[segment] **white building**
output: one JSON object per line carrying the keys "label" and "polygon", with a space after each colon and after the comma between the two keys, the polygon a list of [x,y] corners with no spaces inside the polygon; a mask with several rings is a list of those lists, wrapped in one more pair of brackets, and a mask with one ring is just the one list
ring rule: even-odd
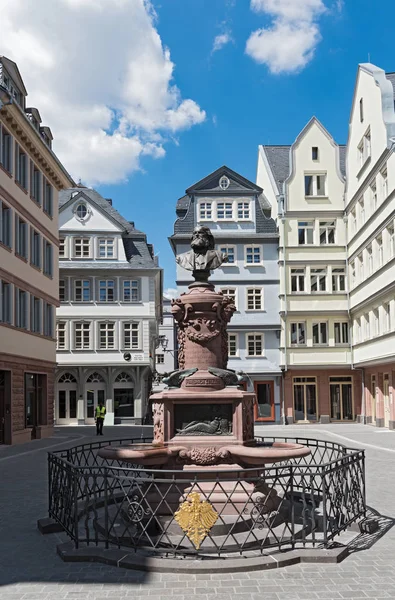
{"label": "white building", "polygon": [[148,244],[144,233],[135,229],[133,223],[127,221],[113,208],[111,200],[105,199],[92,189],[78,187],[61,192],[59,198],[59,216],[60,238],[59,258],[60,276],[59,280],[60,306],[57,311],[57,368],[55,388],[55,423],[60,424],[93,424],[95,408],[99,400],[104,400],[107,409],[106,424],[131,422],[141,423],[145,416],[154,365],[153,359],[161,311],[162,273],[155,258],[152,245]]}
{"label": "white building", "polygon": [[349,302],[353,327],[352,364],[363,371],[364,389],[363,416],[368,423],[395,429],[395,410],[393,389],[395,385],[395,162],[395,118],[394,103],[395,73],[387,73],[372,64],[360,64],[358,70],[350,118],[347,157],[346,213],[348,221],[348,256],[350,289]]}
{"label": "white building", "polygon": [[159,328],[159,332],[157,346],[155,354],[155,361],[156,379],[153,390],[155,393],[160,391],[166,387],[160,382],[164,374],[174,371],[177,367],[177,353],[175,333],[175,324],[171,309],[171,299],[164,295],[162,303],[162,319]]}

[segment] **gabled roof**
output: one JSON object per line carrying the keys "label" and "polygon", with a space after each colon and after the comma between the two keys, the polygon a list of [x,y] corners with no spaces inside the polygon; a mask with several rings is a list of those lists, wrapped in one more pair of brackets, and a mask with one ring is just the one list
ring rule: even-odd
{"label": "gabled roof", "polygon": [[387,73],[385,74],[387,79],[390,81],[393,87],[394,91],[394,101],[395,99],[395,73],[393,72],[389,73]]}
{"label": "gabled roof", "polygon": [[0,61],[5,67],[12,78],[18,86],[23,95],[27,97],[27,91],[25,87],[24,83],[19,70],[17,64],[13,61],[4,56],[0,56]]}
{"label": "gabled roof", "polygon": [[[214,171],[187,189],[186,194],[212,193],[219,194],[236,194],[242,192],[253,194],[261,193],[262,189],[254,183],[229,168],[225,164],[223,166]],[[222,176],[227,176],[230,181],[229,187],[224,191],[219,185],[219,181]]]}

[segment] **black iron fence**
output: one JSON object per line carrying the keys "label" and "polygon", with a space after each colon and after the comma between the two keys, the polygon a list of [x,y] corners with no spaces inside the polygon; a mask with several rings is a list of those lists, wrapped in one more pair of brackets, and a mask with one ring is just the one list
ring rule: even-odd
{"label": "black iron fence", "polygon": [[145,553],[170,556],[229,556],[262,553],[269,551],[308,546],[327,546],[338,535],[366,514],[364,450],[353,450],[333,442],[300,438],[266,438],[257,438],[258,443],[268,445],[275,441],[300,443],[310,448],[311,455],[292,461],[287,461],[271,466],[240,470],[223,469],[216,471],[187,471],[143,468],[97,457],[101,446],[150,442],[146,439],[106,441],[83,445],[48,454],[49,498],[49,515],[60,524],[76,546],[92,544],[131,549]]}

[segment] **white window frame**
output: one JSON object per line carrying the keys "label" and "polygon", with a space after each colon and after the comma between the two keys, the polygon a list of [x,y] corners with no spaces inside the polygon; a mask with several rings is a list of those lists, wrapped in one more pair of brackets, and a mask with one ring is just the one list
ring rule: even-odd
{"label": "white window frame", "polygon": [[[291,322],[289,331],[290,333],[290,344],[292,347],[296,347],[300,346],[305,347],[307,344],[307,325],[305,321],[298,322]],[[296,341],[293,341],[293,329],[296,335]],[[303,341],[299,341],[300,335],[303,331]]]}
{"label": "white window frame", "polygon": [[346,271],[345,267],[332,267],[332,271],[331,275],[332,279],[332,293],[346,293]]}
{"label": "white window frame", "polygon": [[[137,279],[123,279],[121,283],[122,288],[121,297],[123,302],[128,304],[140,302],[141,294],[141,280]],[[130,284],[130,299],[125,299],[125,284]],[[136,297],[137,298],[133,299],[133,292],[136,291]],[[132,285],[135,283],[137,285]]]}
{"label": "white window frame", "polygon": [[351,286],[354,287],[355,287],[356,283],[356,269],[355,260],[349,263],[350,273]]}
{"label": "white window frame", "polygon": [[[131,321],[129,322],[122,322],[122,342],[124,350],[141,350],[142,345],[141,334],[141,328],[140,323]],[[130,339],[130,343],[127,343],[126,340],[127,335],[125,334],[128,328],[130,332],[129,335]],[[133,343],[133,331],[135,335],[137,331],[137,343]]]}
{"label": "white window frame", "polygon": [[371,243],[366,247],[367,259],[368,273],[368,277],[372,275],[374,272],[374,264],[373,247]]}
{"label": "white window frame", "polygon": [[370,191],[371,203],[372,213],[373,213],[377,210],[378,204],[378,197],[376,180],[373,180],[370,185],[369,187]]}
{"label": "white window frame", "polygon": [[334,324],[334,340],[335,346],[342,346],[349,345],[349,338],[350,340],[349,331],[349,325],[348,321],[336,321]]}
{"label": "white window frame", "polygon": [[[92,302],[93,299],[92,294],[93,284],[92,286],[92,281],[89,277],[84,279],[73,279],[73,302],[83,303]],[[87,289],[84,285],[84,283],[89,283],[89,300],[84,300],[84,290]],[[77,299],[77,288],[80,288],[81,292],[81,299]],[[81,285],[77,285],[78,282]]]}
{"label": "white window frame", "polygon": [[[304,175],[304,194],[306,198],[323,198],[327,197],[327,172],[306,172]],[[308,191],[307,186],[307,182],[306,178],[311,177],[311,184],[312,192],[311,194],[307,193]],[[321,189],[323,188],[323,193],[319,193],[320,189],[318,185],[318,178],[323,178],[323,185]]]}
{"label": "white window frame", "polygon": [[[235,221],[235,202],[227,200],[217,200],[216,205],[216,220],[221,222],[226,221]],[[220,212],[224,216],[219,216]],[[221,206],[224,208],[218,208]]]}
{"label": "white window frame", "polygon": [[[252,219],[252,212],[251,201],[240,201],[240,200],[236,202],[236,220],[239,221],[251,221]],[[242,216],[239,216],[241,212]]]}
{"label": "white window frame", "polygon": [[387,226],[386,230],[387,230],[388,239],[389,259],[393,258],[395,255],[395,226],[394,221]]}
{"label": "white window frame", "polygon": [[352,226],[352,233],[355,234],[357,230],[357,220],[356,207],[354,207],[351,211],[350,213]]}
{"label": "white window frame", "polygon": [[[97,350],[117,350],[116,327],[116,321],[98,321],[98,341]],[[102,345],[102,335],[103,331],[105,334],[105,345]],[[109,342],[111,332],[113,341],[112,346]]]}
{"label": "white window frame", "polygon": [[371,337],[370,320],[370,316],[367,312],[364,316],[364,340],[369,340]]}
{"label": "white window frame", "polygon": [[[246,358],[252,358],[256,357],[261,358],[265,356],[264,349],[265,351],[264,340],[264,333],[250,332],[246,334]],[[260,355],[256,353],[258,338],[260,338],[261,351]],[[254,344],[254,354],[250,354],[250,343]],[[251,341],[250,338],[255,338]]]}
{"label": "white window frame", "polygon": [[[315,346],[328,346],[329,341],[328,330],[328,322],[326,321],[322,321],[318,322],[313,322],[312,325],[312,345]],[[316,326],[317,328],[318,337],[318,341],[317,343],[314,339],[314,332]],[[326,338],[326,341],[323,341],[324,338]],[[325,331],[325,335],[323,335],[324,330]]]}
{"label": "white window frame", "polygon": [[379,336],[380,332],[380,315],[379,308],[377,307],[372,309],[372,324],[373,326],[372,337],[375,337]]}
{"label": "white window frame", "polygon": [[[327,268],[310,268],[310,288],[311,294],[323,294],[328,293],[327,286]],[[314,284],[316,284],[317,288],[315,291],[313,288]],[[324,285],[324,289],[321,289],[322,281]]]}
{"label": "white window frame", "polygon": [[161,365],[165,363],[165,357],[164,353],[156,353],[156,364],[161,364]]}
{"label": "white window frame", "polygon": [[[306,220],[304,221],[298,221],[298,245],[310,245],[308,246],[314,245],[315,231],[315,225],[313,220]],[[301,241],[301,235],[300,235],[303,230],[303,241]],[[306,241],[310,237],[309,234],[311,231],[311,241]]]}
{"label": "white window frame", "polygon": [[59,239],[59,259],[68,258],[68,237],[66,236],[61,236]]}
{"label": "white window frame", "polygon": [[236,257],[236,245],[220,244],[216,246],[218,250],[229,256],[229,254],[233,255],[233,262],[231,261],[226,262],[221,265],[221,268],[228,266],[235,266],[237,262]]}
{"label": "white window frame", "polygon": [[[92,350],[92,322],[80,321],[73,321],[73,350]],[[77,330],[79,329],[81,336],[81,345],[77,348]],[[88,335],[88,344],[86,344],[86,332]]]}
{"label": "white window frame", "polygon": [[[60,320],[56,322],[56,350],[58,351],[67,350],[68,348],[68,322],[63,320]],[[60,337],[60,331],[62,331],[64,344],[60,345],[59,343]]]}
{"label": "white window frame", "polygon": [[384,254],[383,237],[381,233],[380,235],[378,235],[376,239],[377,253],[377,264],[378,268],[381,268],[384,264]]}
{"label": "white window frame", "polygon": [[198,205],[198,220],[201,221],[210,221],[210,222],[214,221],[214,217],[215,203],[212,201],[200,201]]}
{"label": "white window frame", "polygon": [[392,323],[391,322],[391,304],[389,301],[384,303],[382,307],[383,317],[382,321],[383,325],[383,333],[389,333],[391,330]]}
{"label": "white window frame", "polygon": [[[262,266],[263,264],[263,246],[260,244],[249,244],[244,246],[244,253],[245,267]],[[248,262],[249,250],[251,250],[250,254],[252,258],[253,262]],[[259,261],[254,260],[258,253]]]}
{"label": "white window frame", "polygon": [[236,307],[236,311],[238,308],[238,288],[236,287],[230,287],[222,288],[221,286],[220,290],[224,296],[229,296],[233,301]]}
{"label": "white window frame", "polygon": [[[306,293],[306,272],[305,268],[294,267],[290,269],[290,290],[291,294]],[[296,290],[292,290],[294,281],[296,284]],[[303,289],[300,289],[300,284],[303,280]]]}
{"label": "white window frame", "polygon": [[[74,236],[72,242],[72,257],[79,260],[90,259],[92,256],[92,238],[90,237],[78,236]],[[77,254],[77,245],[79,245],[81,250],[81,254],[79,257]],[[88,254],[85,253],[86,249],[88,249]]]}
{"label": "white window frame", "polygon": [[[246,312],[264,311],[264,287],[252,286],[247,288],[246,289]],[[253,304],[253,308],[249,308],[249,302],[250,296]],[[259,307],[255,306],[260,303]]]}
{"label": "white window frame", "polygon": [[381,183],[381,192],[382,200],[384,201],[388,196],[388,173],[387,166],[380,171]]}
{"label": "white window frame", "polygon": [[[230,359],[239,357],[239,337],[238,333],[228,332],[228,356]],[[231,354],[231,344],[234,344],[235,352]]]}
{"label": "white window frame", "polygon": [[371,154],[371,132],[369,127],[359,144],[357,148],[359,164],[361,169],[365,165],[366,161],[370,158]]}
{"label": "white window frame", "polygon": [[[114,260],[117,258],[116,253],[116,239],[109,237],[99,237],[97,240],[97,260]],[[103,256],[101,256],[101,250],[102,246],[106,254]],[[112,248],[112,254],[111,257],[108,253],[109,248]]]}
{"label": "white window frame", "polygon": [[[98,291],[97,302],[102,303],[112,303],[117,301],[117,280],[108,278],[104,279],[98,279]],[[106,294],[106,298],[104,301],[101,297],[101,291],[105,290]],[[113,298],[109,300],[109,291],[113,289]]]}
{"label": "white window frame", "polygon": [[[336,245],[336,220],[332,221],[319,221],[319,245]],[[331,237],[333,232],[333,241],[330,241]],[[322,235],[324,235],[325,240],[322,240]]]}

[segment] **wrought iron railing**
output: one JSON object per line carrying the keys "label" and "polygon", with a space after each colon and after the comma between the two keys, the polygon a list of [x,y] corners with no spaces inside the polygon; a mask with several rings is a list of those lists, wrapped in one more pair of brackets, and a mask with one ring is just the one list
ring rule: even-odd
{"label": "wrought iron railing", "polygon": [[[231,556],[309,546],[327,546],[335,537],[366,514],[364,451],[351,449],[329,441],[298,438],[257,438],[258,443],[269,445],[275,441],[300,443],[310,448],[311,455],[271,466],[240,470],[223,468],[217,471],[187,471],[143,468],[115,461],[108,461],[98,456],[98,449],[103,446],[152,441],[146,439],[105,441],[82,445],[48,454],[49,494],[49,515],[60,524],[76,546],[92,544],[126,548],[151,554],[173,556]],[[195,497],[199,499],[198,508],[203,514],[200,526],[188,521],[191,503]]]}

